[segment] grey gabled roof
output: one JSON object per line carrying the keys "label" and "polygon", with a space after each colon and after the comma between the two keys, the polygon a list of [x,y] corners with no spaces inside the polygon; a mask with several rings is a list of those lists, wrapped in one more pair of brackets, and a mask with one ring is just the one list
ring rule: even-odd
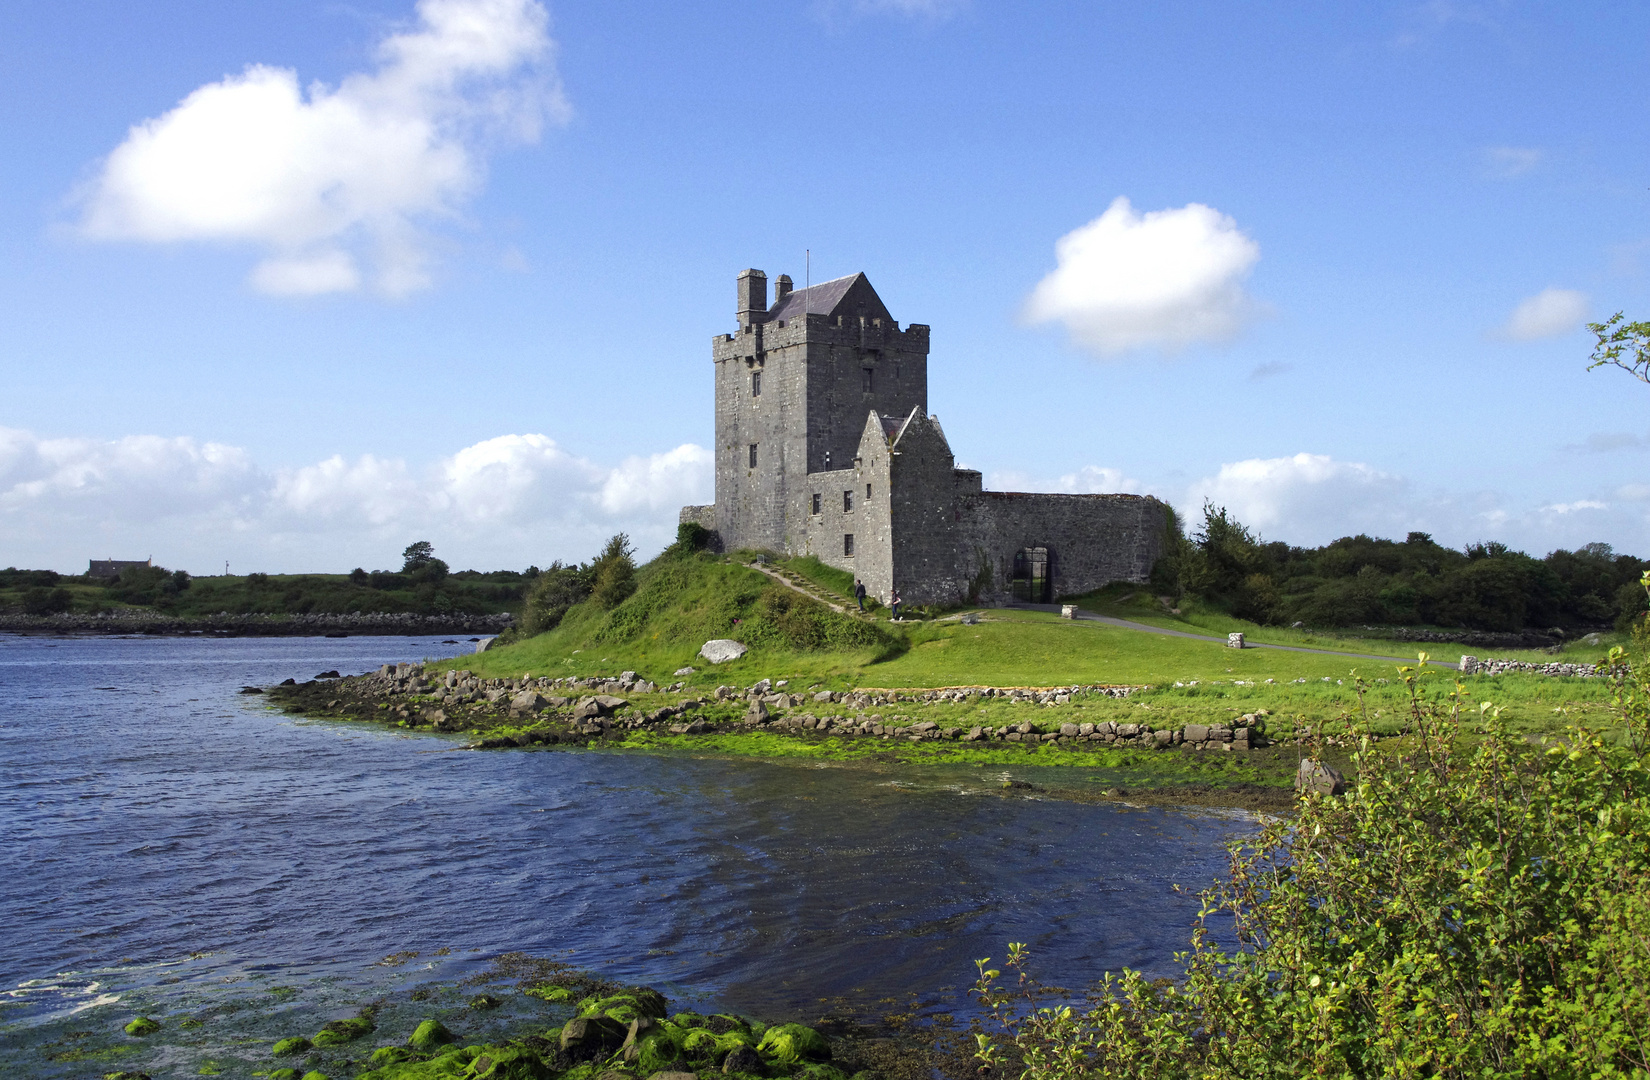
{"label": "grey gabled roof", "polygon": [[891,320],[889,313],[863,273],[858,273],[792,292],[767,312],[767,321],[799,318],[807,314],[865,316]]}

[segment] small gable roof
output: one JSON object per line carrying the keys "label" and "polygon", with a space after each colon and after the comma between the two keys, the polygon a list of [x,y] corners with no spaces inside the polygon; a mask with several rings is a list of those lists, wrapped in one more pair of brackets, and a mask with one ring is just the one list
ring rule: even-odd
{"label": "small gable roof", "polygon": [[808,314],[876,318],[892,322],[892,317],[864,274],[857,273],[802,289],[794,290],[767,312],[767,319],[771,321],[800,318]]}

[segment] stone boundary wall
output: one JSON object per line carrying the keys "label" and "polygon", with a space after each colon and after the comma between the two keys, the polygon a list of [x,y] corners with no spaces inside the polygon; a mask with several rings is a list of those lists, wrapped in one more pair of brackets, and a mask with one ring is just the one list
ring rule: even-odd
{"label": "stone boundary wall", "polygon": [[1470,655],[1462,655],[1459,670],[1461,675],[1499,675],[1505,673],[1527,673],[1558,677],[1599,678],[1611,677],[1612,672],[1600,666],[1586,663],[1537,663],[1489,658],[1480,659]]}
{"label": "stone boundary wall", "polygon": [[100,614],[66,613],[44,617],[0,612],[0,633],[35,634],[141,634],[165,636],[200,635],[273,637],[348,634],[366,636],[423,636],[441,634],[467,635],[496,634],[513,624],[513,615],[423,615],[410,613],[314,614],[282,615],[221,613],[213,616],[186,618],[133,609],[118,609]]}
{"label": "stone boundary wall", "polygon": [[1055,494],[988,491],[959,498],[960,574],[965,580],[977,572],[978,553],[984,553],[991,565],[993,580],[989,592],[982,591],[981,600],[1009,600],[1014,556],[1022,548],[1046,547],[1051,555],[1054,596],[1080,595],[1117,581],[1145,583],[1163,549],[1167,523],[1165,504],[1150,496],[1122,494]]}
{"label": "stone boundary wall", "polygon": [[716,529],[716,507],[714,503],[705,505],[693,505],[683,506],[679,513],[679,524],[697,524],[709,531],[714,533]]}
{"label": "stone boundary wall", "polygon": [[[1547,632],[1532,630],[1510,631],[1439,631],[1396,626],[1363,624],[1358,628],[1374,636],[1408,642],[1465,645],[1471,647],[1510,649],[1535,649],[1559,646],[1573,639]],[[1346,632],[1352,628],[1325,627],[1326,630]]]}

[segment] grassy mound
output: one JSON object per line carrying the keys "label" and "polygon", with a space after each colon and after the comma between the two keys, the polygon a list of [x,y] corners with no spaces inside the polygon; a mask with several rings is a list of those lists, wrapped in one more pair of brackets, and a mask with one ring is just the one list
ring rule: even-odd
{"label": "grassy mound", "polygon": [[500,646],[463,663],[478,674],[577,674],[583,665],[623,665],[659,678],[684,665],[701,665],[696,653],[707,640],[733,637],[752,650],[741,666],[782,663],[806,658],[809,666],[856,668],[902,652],[905,641],[878,624],[839,614],[745,566],[702,552],[688,554],[672,548],[637,571],[637,588],[626,600],[609,610],[593,599],[573,606],[553,631]]}

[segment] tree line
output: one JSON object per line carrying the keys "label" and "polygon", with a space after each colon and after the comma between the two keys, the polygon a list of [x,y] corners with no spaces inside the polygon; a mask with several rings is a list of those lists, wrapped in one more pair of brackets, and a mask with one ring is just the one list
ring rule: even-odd
{"label": "tree line", "polygon": [[1644,594],[1638,583],[1650,561],[1615,552],[1607,543],[1591,543],[1572,551],[1559,549],[1539,559],[1498,542],[1473,543],[1458,551],[1441,545],[1425,532],[1410,532],[1402,542],[1356,534],[1313,548],[1264,541],[1223,507],[1205,503],[1200,524],[1188,537],[1177,517],[1171,521],[1168,550],[1152,572],[1156,590],[1181,602],[1190,597],[1256,623],[1329,627],[1378,624],[1419,625],[1491,631],[1562,628],[1565,632],[1625,628],[1647,610]]}

